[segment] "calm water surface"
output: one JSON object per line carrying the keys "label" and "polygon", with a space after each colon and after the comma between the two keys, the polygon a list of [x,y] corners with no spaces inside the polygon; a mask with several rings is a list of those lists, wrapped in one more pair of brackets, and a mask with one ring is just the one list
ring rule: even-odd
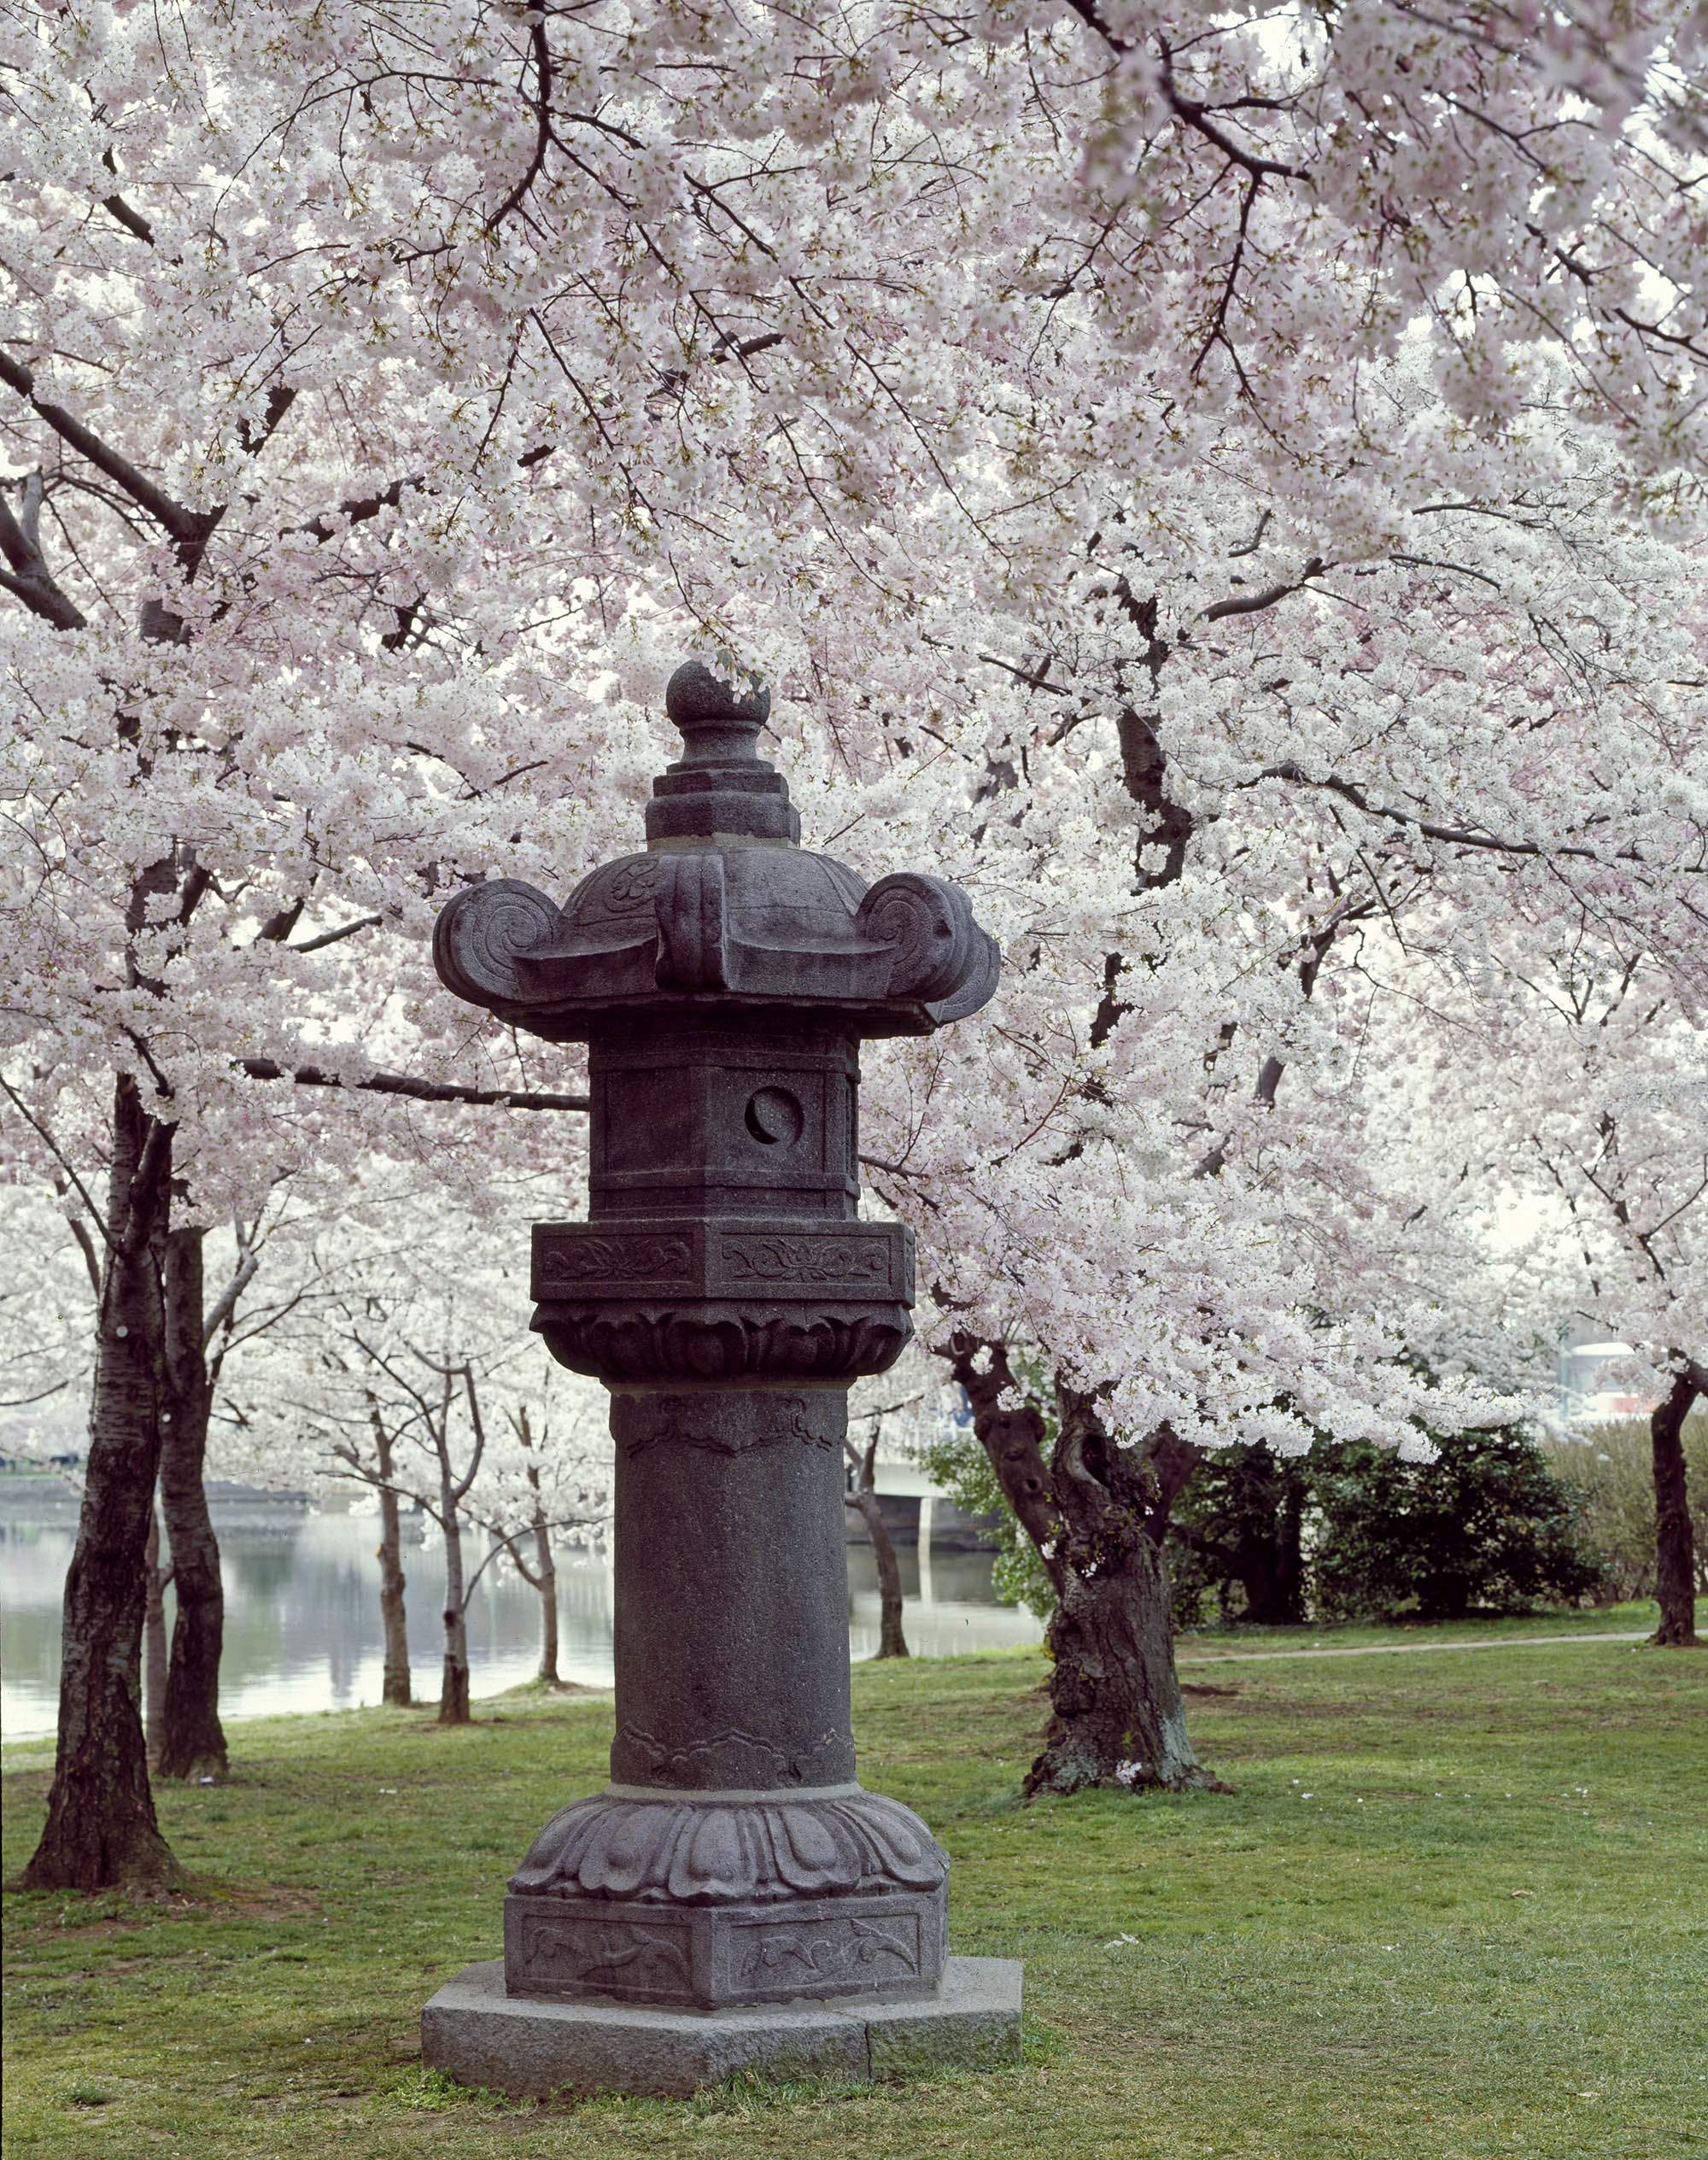
{"label": "calm water surface", "polygon": [[[382,1672],[376,1516],[322,1513],[295,1501],[251,1497],[214,1500],[226,1602],[221,1710],[228,1718],[348,1707],[379,1701]],[[0,1479],[0,1729],[8,1741],[51,1735],[56,1722],[61,1595],[75,1535],[77,1501],[67,1490],[32,1480]],[[916,1551],[901,1548],[907,1640],[915,1654],[936,1655],[1035,1642],[1041,1631],[1030,1615],[995,1603],[988,1554],[934,1552],[921,1569]],[[469,1607],[468,1629],[475,1695],[494,1693],[530,1677],[537,1667],[541,1611],[537,1594],[496,1563],[482,1576]],[[607,1687],[612,1679],[610,1568],[604,1556],[569,1550],[559,1558],[559,1669],[564,1678]],[[406,1523],[407,1607],[415,1694],[436,1697],[442,1638],[438,1621],[445,1579],[436,1531],[418,1520]],[[848,1602],[851,1655],[868,1657],[876,1649],[879,1605],[869,1548],[848,1548]],[[467,1541],[472,1567],[484,1546]]]}

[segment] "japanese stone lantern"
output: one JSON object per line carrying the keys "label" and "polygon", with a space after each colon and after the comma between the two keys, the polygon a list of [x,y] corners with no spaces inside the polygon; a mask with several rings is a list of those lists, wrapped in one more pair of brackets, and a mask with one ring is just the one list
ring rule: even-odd
{"label": "japanese stone lantern", "polygon": [[475,1966],[437,1996],[423,2020],[426,2058],[458,2075],[517,2091],[567,2082],[632,2090],[685,2090],[749,2062],[870,2072],[881,2059],[1011,2053],[1018,2023],[1019,1967],[989,1959],[945,1962],[947,1856],[912,1811],[857,1783],[851,1726],[843,1499],[847,1389],[856,1376],[885,1370],[909,1340],[914,1285],[911,1232],[858,1217],[857,1052],[862,1038],[926,1034],[978,1010],[996,988],[999,954],[957,886],[915,872],[867,883],[844,863],[802,849],[785,779],[755,752],[770,705],[688,663],[670,679],[665,701],[686,750],[653,786],[643,851],[595,869],[563,904],[507,879],[465,890],[438,918],[434,960],[451,991],[538,1038],[588,1043],[591,1133],[588,1220],[535,1226],[532,1323],[559,1361],[607,1385],[615,1448],[615,1734],[608,1788],[565,1807],[542,1829],[509,1884],[503,1965]]}

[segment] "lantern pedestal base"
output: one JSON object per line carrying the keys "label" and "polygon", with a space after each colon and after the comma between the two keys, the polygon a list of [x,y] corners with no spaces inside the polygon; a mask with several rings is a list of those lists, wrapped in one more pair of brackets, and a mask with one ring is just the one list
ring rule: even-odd
{"label": "lantern pedestal base", "polygon": [[508,1995],[500,1959],[472,1964],[441,1988],[422,2012],[423,2063],[462,2082],[522,2097],[564,2089],[683,2096],[746,2069],[778,2078],[806,2075],[869,2082],[943,2064],[991,2069],[1019,2063],[1022,1968],[1016,1960],[951,1957],[936,1994],[904,2001],[869,2001],[858,1997],[811,1999],[707,2013],[641,2007],[612,2001],[551,2001]]}

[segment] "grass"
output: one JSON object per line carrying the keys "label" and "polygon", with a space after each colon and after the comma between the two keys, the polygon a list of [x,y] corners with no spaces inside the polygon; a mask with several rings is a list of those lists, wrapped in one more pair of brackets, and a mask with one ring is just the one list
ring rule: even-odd
{"label": "grass", "polygon": [[1651,1633],[1658,1624],[1658,1605],[1648,1599],[1588,1607],[1569,1607],[1514,1617],[1475,1618],[1445,1623],[1315,1623],[1294,1626],[1206,1625],[1186,1631],[1179,1638],[1179,1654],[1184,1662],[1202,1655],[1252,1654],[1295,1649],[1427,1646],[1461,1642],[1605,1634]]}
{"label": "grass", "polygon": [[[15,1894],[9,1899],[7,2146],[20,2160],[260,2159],[662,2156],[789,2160],[1708,2160],[1708,1655],[1590,1644],[1242,1666],[1190,1703],[1200,1750],[1238,1788],[1234,1797],[1163,1800],[1093,1795],[1018,1808],[1013,1793],[1038,1727],[1044,1661],[1036,1652],[856,1669],[863,1777],[920,1807],[951,1850],[953,1947],[1027,1959],[1027,2058],[1015,2070],[859,2089],[738,2081],[693,2102],[561,2099],[540,2104],[464,2092],[423,2069],[414,2052],[419,2005],[460,1964],[496,1953],[501,1879],[552,1808],[600,1782],[609,1700],[515,1695],[451,1732],[417,1712],[363,1712],[244,1724],[231,1784],[162,1792],[164,1825],[193,1876],[189,1897],[157,1903]],[[37,1749],[6,1779],[6,1868],[20,1865],[37,1831],[46,1777]]]}

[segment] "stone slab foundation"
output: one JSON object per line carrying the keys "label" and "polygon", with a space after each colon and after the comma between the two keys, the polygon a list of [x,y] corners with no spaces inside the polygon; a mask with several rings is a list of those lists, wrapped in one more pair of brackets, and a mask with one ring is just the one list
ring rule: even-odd
{"label": "stone slab foundation", "polygon": [[926,1998],[890,2002],[810,1999],[701,2013],[608,2001],[545,2001],[506,1994],[502,1960],[472,1964],[440,1989],[422,2012],[423,2062],[461,2082],[525,2098],[568,2089],[682,2097],[746,2069],[779,2078],[815,2075],[851,2081],[876,2081],[937,2066],[1004,2068],[1020,2061],[1021,1967],[1017,1960],[951,1957],[939,1992]]}

